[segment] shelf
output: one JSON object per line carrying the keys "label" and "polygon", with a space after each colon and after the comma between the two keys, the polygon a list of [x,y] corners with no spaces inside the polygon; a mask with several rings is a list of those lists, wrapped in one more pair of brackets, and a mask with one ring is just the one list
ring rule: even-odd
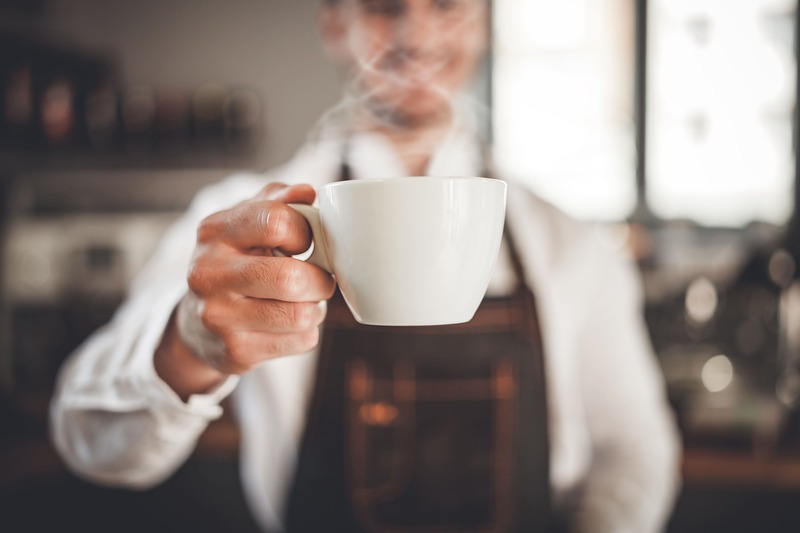
{"label": "shelf", "polygon": [[[745,450],[730,450],[717,447],[703,447],[691,446],[684,450],[682,465],[683,482],[685,486],[719,487],[795,491],[800,490],[800,449],[778,451],[758,454]],[[26,402],[26,407],[36,409],[38,413],[34,418],[37,429],[30,437],[0,440],[0,479],[0,491],[15,484],[64,474],[65,467],[45,435],[45,415],[47,402],[41,399]],[[199,439],[192,457],[203,460],[230,462],[238,460],[241,435],[238,426],[230,414],[230,406],[226,400],[226,411],[222,418],[211,423]]]}
{"label": "shelf", "polygon": [[738,487],[787,490],[800,490],[800,449],[791,454],[783,453],[761,456],[757,456],[750,452],[740,451],[729,451],[710,448],[696,449],[688,448],[684,453],[682,470],[685,485]]}

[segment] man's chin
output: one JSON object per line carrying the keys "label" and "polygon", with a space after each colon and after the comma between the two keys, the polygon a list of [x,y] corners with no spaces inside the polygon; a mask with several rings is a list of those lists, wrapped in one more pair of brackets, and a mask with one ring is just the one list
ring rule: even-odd
{"label": "man's chin", "polygon": [[377,107],[385,118],[390,120],[398,126],[420,126],[438,122],[452,114],[453,106],[453,99],[439,93],[432,93],[428,90],[405,92],[402,97],[391,100],[383,100],[377,103]]}

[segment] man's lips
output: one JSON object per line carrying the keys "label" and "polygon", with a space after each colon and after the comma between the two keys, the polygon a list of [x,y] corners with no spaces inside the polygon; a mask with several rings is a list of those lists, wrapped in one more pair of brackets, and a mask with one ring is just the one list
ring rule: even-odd
{"label": "man's lips", "polygon": [[437,76],[448,68],[452,60],[448,57],[437,57],[429,60],[422,60],[408,59],[401,61],[394,61],[382,62],[380,66],[379,72],[390,77],[394,83],[402,85],[423,85],[434,81]]}

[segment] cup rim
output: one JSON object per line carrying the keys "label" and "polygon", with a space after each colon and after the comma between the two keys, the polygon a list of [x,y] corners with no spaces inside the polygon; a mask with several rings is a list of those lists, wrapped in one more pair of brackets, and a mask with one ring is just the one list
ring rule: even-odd
{"label": "cup rim", "polygon": [[500,179],[478,176],[397,176],[395,177],[366,178],[343,181],[337,181],[325,184],[323,187],[345,187],[352,186],[356,184],[378,184],[391,183],[395,184],[404,183],[408,183],[410,179],[415,181],[420,180],[444,182],[463,180],[486,182],[494,182],[506,187],[506,182]]}

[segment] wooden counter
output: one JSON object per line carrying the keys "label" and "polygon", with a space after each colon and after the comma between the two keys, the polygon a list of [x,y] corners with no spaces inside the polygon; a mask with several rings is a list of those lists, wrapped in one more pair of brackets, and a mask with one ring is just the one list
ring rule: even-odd
{"label": "wooden counter", "polygon": [[684,451],[682,470],[685,484],[703,486],[735,486],[739,487],[787,490],[800,490],[800,450],[793,454],[783,452],[762,456],[743,451],[733,451],[709,448],[689,448]]}
{"label": "wooden counter", "polygon": [[[756,454],[745,450],[729,450],[716,447],[704,447],[690,446],[684,450],[682,469],[684,485],[712,487],[741,487],[753,489],[800,490],[800,447],[796,450]],[[43,411],[38,419],[39,429],[29,437],[0,439],[0,491],[21,481],[55,475],[65,472],[64,466],[46,436],[45,416]],[[211,423],[199,440],[193,456],[202,460],[234,461],[238,458],[240,438],[239,430],[234,420],[227,414],[219,420]]]}

